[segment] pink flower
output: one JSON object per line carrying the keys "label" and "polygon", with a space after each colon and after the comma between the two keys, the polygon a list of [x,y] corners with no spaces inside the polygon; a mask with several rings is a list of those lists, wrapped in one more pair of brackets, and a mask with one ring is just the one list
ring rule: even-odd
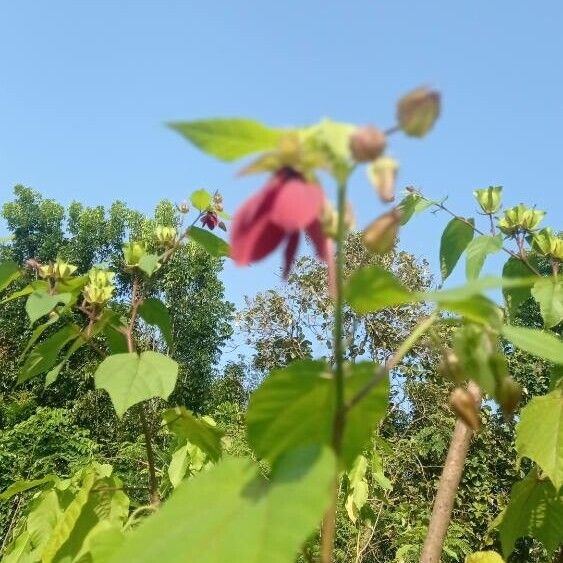
{"label": "pink flower", "polygon": [[207,227],[211,230],[214,230],[219,223],[219,219],[216,213],[212,212],[213,211],[208,211],[202,216],[201,221],[203,227]]}
{"label": "pink flower", "polygon": [[321,227],[320,218],[325,196],[320,186],[308,182],[297,172],[289,168],[283,168],[274,174],[260,191],[244,203],[234,216],[231,231],[231,255],[237,265],[246,265],[261,260],[283,243],[285,247],[283,275],[287,278],[295,258],[301,234],[303,230],[313,243],[318,257],[329,265],[329,279],[332,280],[333,260],[332,241],[325,236]]}

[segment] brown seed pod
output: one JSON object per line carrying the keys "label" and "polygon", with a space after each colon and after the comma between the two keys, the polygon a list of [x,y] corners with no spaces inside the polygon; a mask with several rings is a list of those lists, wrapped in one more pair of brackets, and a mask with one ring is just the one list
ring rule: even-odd
{"label": "brown seed pod", "polygon": [[439,92],[423,87],[421,87],[412,91],[400,99],[397,105],[397,120],[402,131],[409,136],[422,137],[432,128],[440,113],[440,96]]}
{"label": "brown seed pod", "polygon": [[350,150],[353,157],[357,162],[367,162],[375,160],[381,156],[386,147],[386,136],[382,131],[375,127],[369,125],[358,128],[350,137]]}
{"label": "brown seed pod", "polygon": [[481,423],[476,401],[472,394],[465,389],[458,387],[451,392],[450,399],[450,405],[459,418],[468,426],[475,431],[479,430]]}
{"label": "brown seed pod", "polygon": [[387,252],[392,249],[396,242],[402,211],[396,207],[375,219],[366,229],[363,234],[363,241],[365,246],[374,253],[382,254]]}

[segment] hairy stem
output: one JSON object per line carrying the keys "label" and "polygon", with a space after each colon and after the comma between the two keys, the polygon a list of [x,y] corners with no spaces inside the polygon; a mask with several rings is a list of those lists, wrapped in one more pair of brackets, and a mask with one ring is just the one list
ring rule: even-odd
{"label": "hairy stem", "polygon": [[[334,322],[334,343],[333,347],[335,358],[334,380],[335,388],[335,414],[333,422],[332,446],[338,460],[341,450],[342,438],[346,417],[346,411],[344,393],[344,354],[343,331],[343,299],[345,226],[347,181],[340,181],[338,187],[337,207],[338,215],[336,246],[335,299]],[[322,531],[321,558],[322,563],[331,563],[333,554],[334,545],[338,491],[338,478],[336,477],[333,486],[331,505],[327,511],[323,520]]]}
{"label": "hairy stem", "polygon": [[[151,504],[156,506],[160,504],[160,498],[158,490],[158,483],[156,475],[154,452],[152,442],[152,434],[148,423],[144,404],[140,404],[138,408],[144,435],[149,474],[149,487]],[[138,309],[142,301],[138,276],[134,274],[133,278],[130,317],[125,333],[129,353],[134,353],[136,350],[134,340],[134,329],[138,313]]]}
{"label": "hairy stem", "polygon": [[[432,513],[420,561],[422,563],[440,563],[443,545],[451,518],[454,503],[471,439],[474,431],[459,418],[455,426],[446,459],[439,482]],[[481,395],[479,387],[471,381],[468,386],[468,390],[474,398],[476,405],[480,405]]]}

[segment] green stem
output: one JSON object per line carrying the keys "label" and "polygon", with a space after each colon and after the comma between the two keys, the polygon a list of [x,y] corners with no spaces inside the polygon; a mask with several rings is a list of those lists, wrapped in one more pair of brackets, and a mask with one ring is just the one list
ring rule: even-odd
{"label": "green stem", "polygon": [[[345,226],[346,204],[347,180],[341,180],[338,185],[337,206],[338,217],[336,243],[335,301],[334,320],[334,343],[333,347],[335,358],[334,378],[335,390],[335,413],[333,422],[332,446],[338,460],[341,451],[342,439],[346,418],[346,413],[344,391],[344,354],[343,331],[343,311],[344,301],[343,294],[345,254],[344,250],[345,242]],[[336,521],[336,513],[338,493],[338,480],[335,476],[332,494],[332,502],[323,519],[321,553],[321,562],[326,563],[331,563],[333,556]]]}

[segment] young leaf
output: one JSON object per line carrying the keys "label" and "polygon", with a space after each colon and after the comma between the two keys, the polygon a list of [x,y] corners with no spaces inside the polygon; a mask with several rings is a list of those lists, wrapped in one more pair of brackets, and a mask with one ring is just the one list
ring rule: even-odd
{"label": "young leaf", "polygon": [[535,397],[522,409],[521,416],[516,429],[516,449],[520,457],[528,457],[537,463],[545,474],[549,477],[558,491],[563,485],[563,389],[556,389],[549,394]]}
{"label": "young leaf", "polygon": [[18,383],[21,383],[29,379],[49,370],[55,365],[59,353],[67,344],[75,339],[79,336],[80,329],[74,325],[66,325],[43,341],[32,350],[27,357],[18,377]]}
{"label": "young leaf", "polygon": [[212,203],[212,195],[207,191],[203,189],[200,189],[193,192],[190,197],[190,200],[193,206],[199,211],[203,211],[209,208]]}
{"label": "young leaf", "polygon": [[0,502],[3,502],[20,493],[43,485],[47,483],[52,483],[58,480],[57,476],[52,473],[41,478],[32,480],[21,480],[13,483],[0,494]]}
{"label": "young leaf", "polygon": [[563,340],[554,334],[546,331],[509,325],[504,325],[502,331],[504,337],[517,347],[529,353],[557,364],[563,364]]}
{"label": "young leaf", "polygon": [[9,261],[1,262],[0,265],[0,291],[4,290],[8,285],[17,279],[21,276],[21,272],[17,264],[10,260]]}
{"label": "young leaf", "polygon": [[374,265],[357,270],[350,278],[345,289],[345,295],[348,302],[356,312],[361,314],[378,311],[386,308],[419,300],[417,296],[406,289],[393,274],[382,268]]}
{"label": "young leaf", "polygon": [[559,280],[555,280],[552,278],[544,278],[537,281],[532,288],[531,293],[534,298],[540,305],[540,311],[546,328],[550,328],[559,324],[563,319],[563,283]]}
{"label": "young leaf", "polygon": [[[503,294],[507,307],[508,313],[510,318],[514,318],[518,311],[521,304],[531,297],[530,287],[503,287]],[[503,266],[502,277],[507,279],[518,278],[522,278],[530,276],[530,271],[523,261],[517,258],[510,257]]]}
{"label": "young leaf", "polygon": [[335,465],[333,456],[329,449],[307,448],[292,451],[281,457],[273,467],[270,480],[264,479],[257,465],[245,459],[228,458],[210,470],[180,484],[162,508],[127,536],[122,546],[114,552],[108,563],[121,563],[125,561],[140,563],[196,561],[200,563],[216,563],[220,561],[287,563],[293,562],[302,544],[316,529],[330,500],[330,489],[335,477]]}
{"label": "young leaf", "polygon": [[206,230],[198,227],[192,226],[189,231],[189,238],[204,248],[211,256],[218,257],[226,257],[230,256],[230,249],[228,243],[221,238]]}
{"label": "young leaf", "polygon": [[35,321],[52,311],[59,303],[68,304],[72,297],[71,293],[64,293],[51,295],[44,291],[34,291],[28,298],[26,302],[26,311],[30,320],[30,324],[34,324]]}
{"label": "young leaf", "polygon": [[517,482],[513,485],[509,504],[505,512],[499,527],[502,548],[505,558],[509,556],[517,539],[524,536],[533,537],[541,541],[548,552],[552,552],[560,545],[563,526],[563,494],[557,492],[549,480],[539,478],[536,470],[532,470],[524,480]]}
{"label": "young leaf", "polygon": [[165,341],[168,347],[172,348],[172,325],[168,309],[164,303],[157,298],[146,298],[139,307],[138,311],[141,318],[147,323],[153,326],[157,326],[160,330]]}
{"label": "young leaf", "polygon": [[441,238],[440,249],[440,267],[443,281],[451,274],[459,259],[473,238],[474,232],[473,227],[474,223],[473,219],[462,220],[455,217],[449,222],[444,231]]}
{"label": "young leaf", "polygon": [[110,396],[113,405],[120,418],[128,408],[140,402],[156,397],[167,399],[173,390],[176,382],[178,371],[178,364],[170,358],[162,354],[151,351],[146,351],[139,354],[133,353],[115,354],[104,359],[97,369],[94,377],[96,388],[105,389]]}
{"label": "young leaf", "polygon": [[420,194],[412,193],[406,196],[399,202],[398,207],[401,211],[401,217],[400,224],[403,225],[407,224],[410,219],[415,215],[422,212],[432,206],[433,202],[424,198]]}
{"label": "young leaf", "polygon": [[498,252],[502,249],[503,240],[501,234],[494,236],[479,236],[473,239],[468,245],[466,251],[466,278],[470,280],[478,278],[486,259],[488,255],[494,254]]}
{"label": "young leaf", "polygon": [[213,461],[217,461],[220,457],[222,453],[222,448],[221,439],[223,435],[222,431],[203,418],[197,417],[185,407],[177,407],[166,410],[163,415],[164,420],[169,430],[180,438],[189,442],[195,445],[205,452]]}
{"label": "young leaf", "polygon": [[144,254],[139,260],[138,267],[149,277],[151,277],[153,273],[157,271],[159,267],[159,256],[154,254]]}
{"label": "young leaf", "polygon": [[284,133],[284,130],[269,128],[256,121],[245,119],[232,118],[234,119],[218,119],[200,120],[188,122],[177,122],[169,124],[171,128],[177,131],[202,151],[226,161],[233,161],[250,154],[276,148],[280,139]]}

